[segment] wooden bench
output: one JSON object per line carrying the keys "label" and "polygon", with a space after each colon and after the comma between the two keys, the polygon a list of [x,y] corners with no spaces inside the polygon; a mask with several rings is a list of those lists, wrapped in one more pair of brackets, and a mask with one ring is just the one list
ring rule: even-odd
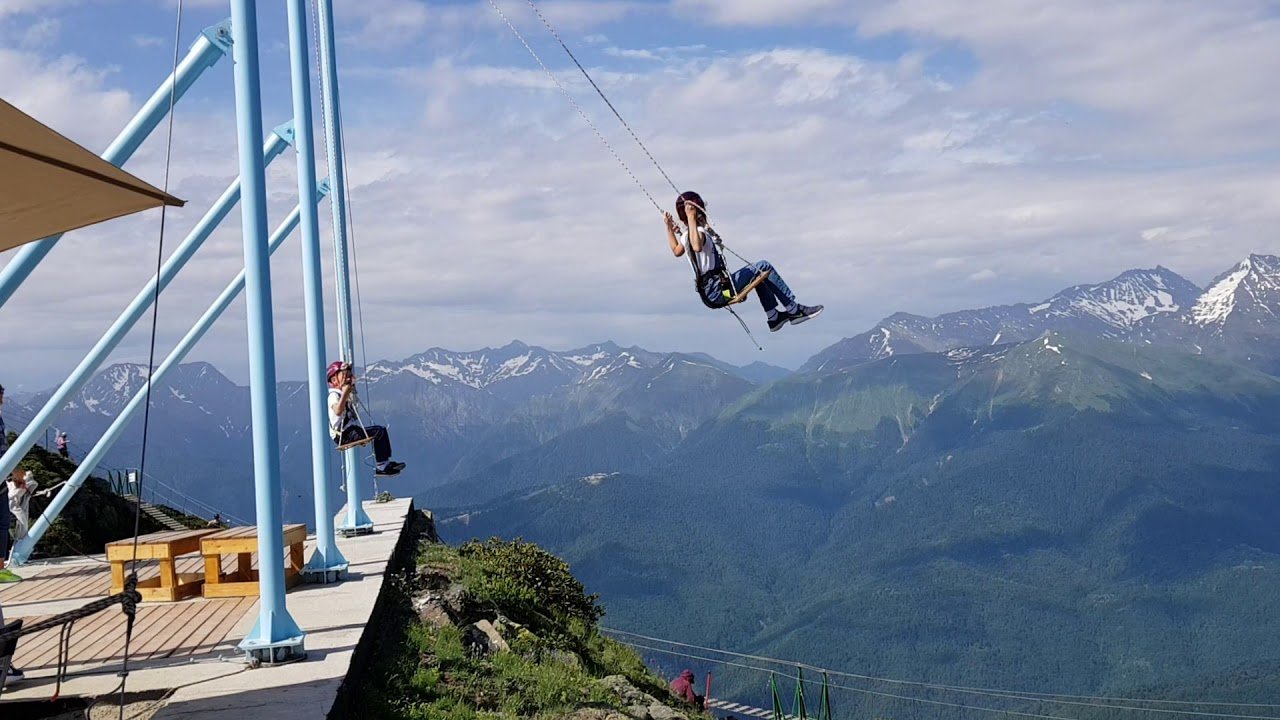
{"label": "wooden bench", "polygon": [[[200,573],[176,573],[175,560],[184,555],[200,552],[200,539],[216,531],[209,529],[159,532],[142,536],[137,539],[137,560],[159,561],[159,576],[138,582],[138,590],[144,601],[173,602],[199,594],[204,580]],[[106,544],[106,556],[111,566],[111,593],[115,594],[123,591],[127,566],[134,558],[134,540],[128,539]]]}
{"label": "wooden bench", "polygon": [[[228,529],[204,536],[200,544],[200,551],[204,557],[205,568],[203,594],[204,598],[245,597],[259,595],[258,572],[252,568],[252,554],[258,552],[257,528],[254,526]],[[288,551],[288,560],[285,567],[285,587],[292,587],[301,581],[306,526],[302,524],[284,525],[284,544]],[[229,573],[222,573],[222,555],[237,555],[237,570]]]}

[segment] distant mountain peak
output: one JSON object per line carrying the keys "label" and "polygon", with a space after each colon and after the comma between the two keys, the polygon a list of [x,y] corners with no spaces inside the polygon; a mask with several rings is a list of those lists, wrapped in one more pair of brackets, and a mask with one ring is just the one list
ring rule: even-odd
{"label": "distant mountain peak", "polygon": [[867,332],[842,340],[815,355],[801,367],[801,372],[828,371],[896,355],[939,352],[955,348],[988,346],[1029,341],[1048,330],[1061,331],[1077,336],[1129,340],[1162,317],[1178,321],[1203,294],[1197,285],[1159,264],[1153,268],[1131,269],[1105,282],[1072,286],[1037,304],[1016,304],[950,312],[930,318],[904,312],[894,313]]}
{"label": "distant mountain peak", "polygon": [[1260,312],[1274,317],[1280,308],[1280,257],[1258,254],[1250,254],[1233,268],[1215,279],[1188,312],[1187,321],[1196,326],[1221,326],[1240,310],[1246,313]]}
{"label": "distant mountain peak", "polygon": [[1091,317],[1119,330],[1127,329],[1153,315],[1164,313],[1176,313],[1194,302],[1201,292],[1200,288],[1179,275],[1158,265],[1155,269],[1135,269],[1126,271],[1111,280],[1098,284],[1074,286],[1059,293],[1043,303],[1030,307],[1031,315]]}

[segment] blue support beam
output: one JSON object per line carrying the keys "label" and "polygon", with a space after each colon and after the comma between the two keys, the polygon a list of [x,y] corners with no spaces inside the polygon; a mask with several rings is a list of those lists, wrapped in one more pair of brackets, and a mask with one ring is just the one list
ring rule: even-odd
{"label": "blue support beam", "polygon": [[[142,388],[131,399],[94,446],[80,462],[75,471],[31,528],[27,536],[15,544],[11,558],[14,564],[21,565],[29,559],[34,548],[88,477],[101,462],[145,404],[147,396],[146,388]],[[245,274],[242,270],[152,374],[152,385],[157,386],[164,382],[172,371],[178,366],[245,288]],[[268,251],[273,254],[298,226],[301,213],[301,206],[294,209],[272,236]],[[329,186],[326,180],[319,184],[314,200],[317,205],[328,193]]]}
{"label": "blue support beam", "polygon": [[[0,460],[0,478],[8,476],[42,436],[57,415],[80,389],[88,382],[155,300],[157,288],[162,292],[241,199],[241,181],[237,179],[231,183],[218,200],[165,262],[158,273],[138,293],[133,300],[34,417]],[[253,153],[260,164],[268,163],[287,149],[293,138],[292,123],[286,123],[274,131],[260,154]]]}
{"label": "blue support beam", "polygon": [[[103,159],[119,167],[125,164],[141,144],[168,114],[171,102],[181,98],[203,72],[218,62],[231,47],[230,20],[205,29],[176,70],[153,94],[102,155]],[[1,308],[62,237],[62,233],[25,245],[0,272],[0,306]]]}
{"label": "blue support beam", "polygon": [[[324,96],[330,181],[333,185],[333,194],[330,201],[333,213],[333,234],[340,351],[343,359],[354,364],[354,347],[348,254],[345,164],[338,83],[332,0],[317,0],[319,35],[319,48],[322,65],[321,82]],[[362,466],[358,457],[359,449],[353,448],[344,452],[344,459],[347,495],[347,514],[339,528],[345,535],[372,533],[373,523],[363,508]]]}
{"label": "blue support beam", "polygon": [[[316,548],[302,571],[308,580],[322,582],[337,580],[346,572],[349,564],[336,545],[334,522],[329,499],[329,474],[333,448],[328,429],[327,393],[323,287],[317,211],[314,205],[303,203],[301,219],[304,301],[307,339],[307,359],[316,537]],[[310,73],[305,0],[287,0],[293,104],[296,133],[298,192],[300,198],[315,196],[315,168]]]}
{"label": "blue support beam", "polygon": [[242,223],[245,266],[256,514],[259,561],[259,617],[253,631],[239,644],[253,662],[274,664],[303,659],[305,634],[288,613],[285,601],[283,531],[274,338],[269,260],[267,249],[267,204],[264,162],[256,147],[262,131],[256,3],[252,0],[232,0],[234,82],[241,181],[243,185]]}

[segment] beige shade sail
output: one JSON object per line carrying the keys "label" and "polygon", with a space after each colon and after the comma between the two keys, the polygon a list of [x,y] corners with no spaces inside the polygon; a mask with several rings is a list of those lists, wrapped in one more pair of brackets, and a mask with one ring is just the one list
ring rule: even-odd
{"label": "beige shade sail", "polygon": [[0,252],[59,233],[163,205],[182,206],[183,202],[118,168],[0,99]]}

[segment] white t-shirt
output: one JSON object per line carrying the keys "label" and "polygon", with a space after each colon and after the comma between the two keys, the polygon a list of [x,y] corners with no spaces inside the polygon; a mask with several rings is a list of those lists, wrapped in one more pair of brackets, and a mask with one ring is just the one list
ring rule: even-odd
{"label": "white t-shirt", "polygon": [[25,517],[27,510],[27,505],[31,495],[39,486],[37,481],[33,478],[27,480],[25,487],[19,488],[12,479],[6,480],[9,510],[13,514],[21,517]]}
{"label": "white t-shirt", "polygon": [[682,226],[677,225],[676,236],[681,245],[685,247],[687,252],[693,252],[697,262],[697,266],[700,274],[705,274],[712,271],[716,268],[718,255],[715,245],[715,241],[718,237],[714,230],[706,226],[699,226],[699,230],[703,240],[702,250],[694,251],[690,243],[687,230]]}
{"label": "white t-shirt", "polygon": [[353,392],[348,398],[348,405],[346,415],[340,416],[334,411],[342,395],[342,390],[338,388],[329,388],[328,393],[328,417],[331,434],[339,435],[355,422],[354,414],[351,410],[351,405],[355,400]]}

